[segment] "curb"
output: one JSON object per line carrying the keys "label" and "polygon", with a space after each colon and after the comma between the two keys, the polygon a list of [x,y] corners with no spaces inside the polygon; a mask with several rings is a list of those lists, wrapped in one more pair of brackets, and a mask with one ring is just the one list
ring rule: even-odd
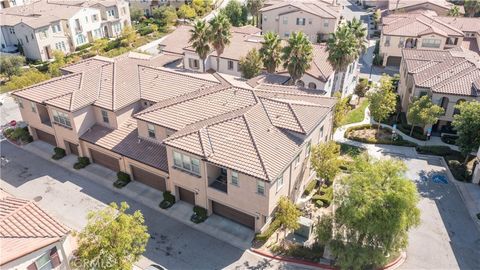
{"label": "curb", "polygon": [[[282,261],[303,265],[315,267],[322,269],[333,270],[339,270],[340,268],[333,266],[325,264],[308,261],[297,259],[284,257],[271,254],[271,253],[258,250],[259,249],[249,248],[252,252],[265,257],[277,260]],[[381,268],[376,269],[378,270],[393,270],[397,268],[405,262],[406,258],[406,252],[401,252],[400,256],[392,262]]]}

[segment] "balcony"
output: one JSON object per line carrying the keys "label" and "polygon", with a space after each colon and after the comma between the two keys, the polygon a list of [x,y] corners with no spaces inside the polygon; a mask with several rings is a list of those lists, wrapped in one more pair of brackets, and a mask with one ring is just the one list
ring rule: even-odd
{"label": "balcony", "polygon": [[224,193],[228,193],[228,191],[227,170],[223,168],[221,168],[211,164],[207,164],[208,184],[209,187]]}
{"label": "balcony", "polygon": [[76,25],[75,28],[75,32],[78,33],[82,33],[83,31],[83,29],[81,25]]}
{"label": "balcony", "polygon": [[52,127],[52,125],[48,111],[45,106],[38,104],[36,104],[37,109],[39,117],[40,117],[41,123],[50,127]]}
{"label": "balcony", "polygon": [[405,41],[404,48],[408,48],[412,49],[417,48],[417,41],[418,41],[417,39],[409,38]]}

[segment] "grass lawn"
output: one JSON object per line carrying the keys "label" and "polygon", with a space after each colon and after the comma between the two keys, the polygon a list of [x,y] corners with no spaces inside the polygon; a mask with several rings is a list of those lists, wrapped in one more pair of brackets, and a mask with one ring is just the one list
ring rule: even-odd
{"label": "grass lawn", "polygon": [[343,123],[343,125],[354,123],[361,122],[364,118],[365,109],[368,107],[369,103],[367,99],[364,99],[359,106],[355,109],[348,112]]}

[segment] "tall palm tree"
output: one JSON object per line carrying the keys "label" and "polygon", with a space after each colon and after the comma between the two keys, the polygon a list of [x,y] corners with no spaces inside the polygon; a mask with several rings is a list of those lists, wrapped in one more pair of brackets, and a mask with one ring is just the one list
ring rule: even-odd
{"label": "tall palm tree", "polygon": [[297,80],[301,78],[305,72],[310,66],[313,56],[313,48],[311,43],[306,35],[302,32],[293,32],[288,41],[286,46],[282,49],[282,59],[284,63],[283,66],[287,69],[292,80],[292,83],[295,84]]}
{"label": "tall palm tree", "polygon": [[447,15],[450,16],[455,17],[459,17],[460,15],[460,11],[459,6],[455,5],[449,10]]}
{"label": "tall palm tree", "polygon": [[465,0],[464,3],[464,8],[469,17],[473,17],[477,12],[480,12],[480,0]]}
{"label": "tall palm tree", "polygon": [[365,26],[361,21],[354,17],[351,21],[347,21],[347,26],[352,32],[356,39],[357,39],[358,43],[357,49],[359,50],[359,54],[365,51],[365,50],[367,46],[367,30]]}
{"label": "tall palm tree", "polygon": [[252,16],[253,25],[259,26],[258,25],[258,18],[259,10],[263,7],[264,3],[264,0],[247,0],[246,6],[248,10]]}
{"label": "tall palm tree", "polygon": [[346,25],[341,25],[327,42],[327,46],[326,50],[329,52],[328,60],[336,72],[336,76],[337,75],[342,72],[342,76],[340,84],[340,90],[343,91],[344,78],[346,71],[347,67],[357,59],[359,55],[359,47],[358,41],[350,28]]}
{"label": "tall palm tree", "polygon": [[268,32],[263,36],[264,40],[262,46],[259,50],[263,63],[263,64],[269,73],[274,73],[276,69],[281,63],[281,40],[278,34],[273,32]]}
{"label": "tall palm tree", "polygon": [[216,71],[218,72],[219,68],[219,64],[220,56],[223,52],[226,46],[230,44],[231,34],[230,30],[231,26],[230,22],[224,15],[220,13],[220,14],[214,17],[210,22],[209,34],[208,34],[211,44],[217,53],[217,67]]}
{"label": "tall palm tree", "polygon": [[210,41],[208,25],[203,20],[198,20],[194,25],[193,29],[190,30],[191,36],[188,43],[191,43],[193,48],[202,61],[203,69],[204,73],[206,68],[205,65],[205,61],[207,57],[210,52],[210,48],[209,41]]}

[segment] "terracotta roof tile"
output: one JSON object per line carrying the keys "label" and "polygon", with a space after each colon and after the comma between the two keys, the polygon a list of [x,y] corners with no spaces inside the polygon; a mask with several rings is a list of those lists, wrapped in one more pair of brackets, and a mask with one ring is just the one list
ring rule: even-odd
{"label": "terracotta roof tile", "polygon": [[444,36],[462,36],[464,35],[462,31],[453,25],[450,25],[441,20],[437,17],[424,13],[403,13],[399,14],[391,14],[382,19],[383,26],[382,29],[382,33],[386,35],[417,37],[434,33]]}

